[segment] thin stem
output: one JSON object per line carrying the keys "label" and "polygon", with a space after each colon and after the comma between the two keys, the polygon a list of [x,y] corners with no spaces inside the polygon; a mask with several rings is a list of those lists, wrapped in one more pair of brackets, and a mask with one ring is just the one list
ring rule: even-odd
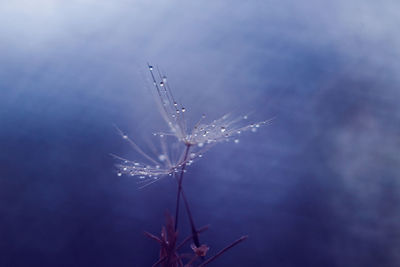
{"label": "thin stem", "polygon": [[184,202],[189,219],[191,227],[192,235],[194,244],[198,247],[200,246],[200,240],[199,242],[198,232],[195,226],[194,222],[189,206],[186,196],[184,193],[183,188],[181,188],[181,194],[184,201]]}
{"label": "thin stem", "polygon": [[187,145],[186,148],[184,156],[183,163],[181,170],[180,175],[178,182],[178,188],[176,205],[175,224],[175,231],[177,230],[178,226],[179,209],[180,205],[180,197],[182,189],[182,183],[184,171],[186,167],[186,162],[190,147],[190,145]]}
{"label": "thin stem", "polygon": [[199,267],[201,267],[205,266],[216,259],[228,250],[246,239],[247,239],[248,236],[242,236],[242,237],[238,239],[226,247],[224,248],[215,255],[212,257],[206,260],[206,261],[199,265]]}
{"label": "thin stem", "polygon": [[185,194],[182,187],[182,181],[186,166],[186,162],[190,148],[190,144],[187,144],[184,156],[183,163],[180,175],[178,182],[178,189],[176,206],[175,225],[175,231],[177,230],[178,224],[179,211],[180,201],[180,196],[182,195],[187,213],[189,218],[189,223],[190,221],[192,235],[194,244],[198,247],[200,246],[200,240],[199,242],[198,232],[195,226],[192,214]]}

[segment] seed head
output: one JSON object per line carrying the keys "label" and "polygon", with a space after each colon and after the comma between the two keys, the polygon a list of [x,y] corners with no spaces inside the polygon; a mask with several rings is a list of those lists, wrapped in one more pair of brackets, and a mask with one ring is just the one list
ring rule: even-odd
{"label": "seed head", "polygon": [[[195,159],[201,158],[203,154],[214,145],[221,142],[234,140],[234,143],[239,143],[238,135],[249,130],[255,132],[259,127],[270,123],[272,119],[256,123],[248,124],[248,115],[236,117],[229,113],[209,123],[205,122],[206,116],[203,114],[197,123],[189,130],[185,117],[187,110],[185,107],[176,101],[169,85],[167,77],[160,72],[158,67],[156,73],[153,66],[148,65],[148,67],[157,98],[156,102],[159,108],[161,115],[167,124],[170,132],[162,132],[154,133],[154,135],[160,138],[161,153],[154,157],[147,154],[125,134],[118,130],[122,137],[130,143],[133,148],[147,160],[151,164],[146,164],[128,160],[114,155],[112,155],[122,162],[116,165],[118,169],[118,175],[127,174],[131,176],[138,176],[143,183],[144,187],[156,181],[160,178],[168,175],[172,176],[178,169],[184,165],[191,165]],[[186,155],[186,148],[190,148],[190,152],[189,156]],[[178,147],[178,153],[171,148]],[[176,140],[171,142],[171,137]]]}

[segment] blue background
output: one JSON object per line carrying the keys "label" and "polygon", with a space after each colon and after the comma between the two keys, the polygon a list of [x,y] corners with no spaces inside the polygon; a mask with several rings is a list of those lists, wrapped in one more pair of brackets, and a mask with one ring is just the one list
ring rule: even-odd
{"label": "blue background", "polygon": [[[250,120],[254,122],[275,117],[273,124],[242,136],[239,144],[227,143],[218,145],[188,169],[184,183],[197,225],[211,224],[210,229],[201,236],[201,241],[211,246],[210,255],[245,233],[250,238],[217,260],[212,266],[397,266],[400,262],[400,153],[400,65],[399,46],[400,4],[396,1],[299,1],[291,0],[237,1],[137,1],[129,0],[107,1],[82,0],[78,1],[0,1],[0,266],[150,266],[157,259],[158,245],[143,235],[143,230],[159,234],[166,209],[173,211],[176,191],[176,181],[166,178],[144,189],[138,189],[137,179],[116,175],[112,153],[133,159],[141,159],[119,136],[113,125],[117,125],[144,148],[154,132],[166,129],[149,90],[146,61],[158,65],[167,73],[175,95],[186,107],[189,121],[194,122],[205,112],[211,120],[231,111],[237,114],[251,113]],[[181,216],[182,236],[188,233],[187,217]]]}

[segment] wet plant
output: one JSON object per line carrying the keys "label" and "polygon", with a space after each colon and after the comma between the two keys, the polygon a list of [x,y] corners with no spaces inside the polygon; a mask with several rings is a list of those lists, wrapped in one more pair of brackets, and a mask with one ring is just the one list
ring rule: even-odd
{"label": "wet plant", "polygon": [[[246,239],[248,236],[243,236],[220,251],[212,257],[206,258],[208,247],[200,243],[199,234],[208,227],[196,228],[193,216],[182,183],[186,169],[196,160],[202,158],[204,153],[215,145],[221,142],[232,141],[239,144],[239,137],[243,132],[250,131],[255,132],[258,128],[271,122],[271,120],[262,121],[257,123],[248,123],[248,115],[240,116],[234,116],[229,113],[210,122],[206,122],[206,116],[203,114],[196,124],[190,128],[185,117],[187,112],[186,108],[181,104],[177,102],[170,87],[166,76],[152,66],[148,64],[148,68],[153,85],[157,105],[161,114],[167,125],[169,130],[165,132],[159,132],[152,134],[160,139],[160,151],[154,151],[155,156],[151,156],[143,150],[127,135],[118,129],[120,134],[143,158],[146,162],[133,161],[114,155],[117,160],[118,176],[126,175],[139,177],[140,189],[158,181],[160,178],[170,176],[176,179],[177,185],[177,190],[175,212],[175,219],[170,214],[166,215],[166,225],[162,229],[160,238],[147,232],[146,235],[159,243],[161,249],[159,259],[153,266],[173,267],[178,266],[204,266],[213,261],[229,249]],[[181,200],[182,198],[191,229],[191,235],[178,244],[178,222]],[[178,251],[191,240],[192,254],[183,254]]]}

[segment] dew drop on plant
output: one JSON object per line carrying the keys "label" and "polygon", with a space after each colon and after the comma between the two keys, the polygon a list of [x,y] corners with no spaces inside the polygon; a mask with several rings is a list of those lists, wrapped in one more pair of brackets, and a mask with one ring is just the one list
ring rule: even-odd
{"label": "dew drop on plant", "polygon": [[239,142],[239,139],[235,139],[234,142],[236,144],[240,143]]}
{"label": "dew drop on plant", "polygon": [[118,171],[117,176],[122,176],[122,174],[123,173],[119,172]]}
{"label": "dew drop on plant", "polygon": [[252,132],[256,132],[257,130],[257,128],[252,128],[251,130]]}
{"label": "dew drop on plant", "polygon": [[182,108],[182,112],[185,112],[186,110],[183,106]]}
{"label": "dew drop on plant", "polygon": [[162,78],[164,83],[167,81],[167,77],[166,76],[162,76],[164,77]]}
{"label": "dew drop on plant", "polygon": [[127,167],[125,167],[124,166],[123,171],[127,171]]}
{"label": "dew drop on plant", "polygon": [[200,158],[204,156],[201,154],[198,155],[199,159]]}
{"label": "dew drop on plant", "polygon": [[153,66],[149,65],[149,70],[153,70]]}
{"label": "dew drop on plant", "polygon": [[155,166],[157,170],[158,169],[160,168],[160,165],[157,165]]}
{"label": "dew drop on plant", "polygon": [[248,119],[248,116],[246,115],[242,117],[244,118],[242,119]]}
{"label": "dew drop on plant", "polygon": [[203,147],[204,145],[204,143],[198,143],[198,147]]}
{"label": "dew drop on plant", "polygon": [[261,126],[258,124],[256,124],[255,127],[258,128]]}
{"label": "dew drop on plant", "polygon": [[162,138],[165,136],[162,134],[159,135],[161,139]]}
{"label": "dew drop on plant", "polygon": [[225,132],[226,130],[226,128],[222,126],[221,128],[221,132]]}
{"label": "dew drop on plant", "polygon": [[159,155],[158,159],[161,161],[162,161],[166,160],[166,156],[164,154],[160,154],[162,155]]}
{"label": "dew drop on plant", "polygon": [[164,86],[164,82],[160,82],[160,86],[163,87]]}
{"label": "dew drop on plant", "polygon": [[128,139],[128,136],[127,135],[123,135],[123,139]]}
{"label": "dew drop on plant", "polygon": [[134,164],[135,166],[139,166],[140,164],[136,162]]}
{"label": "dew drop on plant", "polygon": [[144,179],[146,177],[142,175],[138,177],[141,179]]}
{"label": "dew drop on plant", "polygon": [[195,153],[191,153],[190,156],[191,158],[195,158],[196,156],[196,154]]}
{"label": "dew drop on plant", "polygon": [[175,101],[174,104],[175,107],[178,105]]}
{"label": "dew drop on plant", "polygon": [[202,114],[202,115],[203,120],[206,116],[205,114]]}

